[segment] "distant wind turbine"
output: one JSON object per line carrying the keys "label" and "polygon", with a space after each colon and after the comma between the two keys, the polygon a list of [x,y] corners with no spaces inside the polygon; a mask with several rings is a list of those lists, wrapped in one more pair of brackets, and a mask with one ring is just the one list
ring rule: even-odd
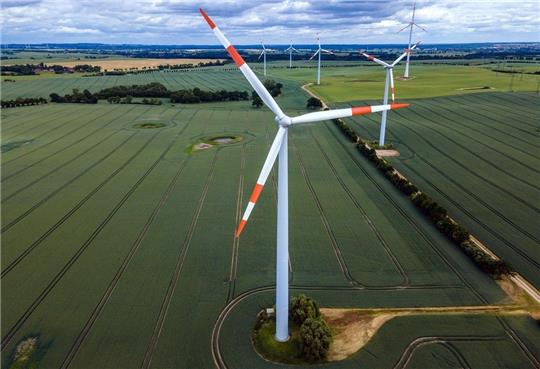
{"label": "distant wind turbine", "polygon": [[285,51],[289,51],[289,68],[292,68],[292,51],[299,52],[298,50],[294,48],[292,42],[291,43],[289,47],[290,48],[285,49]]}
{"label": "distant wind turbine", "polygon": [[317,85],[320,85],[320,78],[321,60],[321,56],[322,52],[324,52],[328,54],[334,54],[334,53],[328,50],[322,49],[319,36],[318,38],[317,36],[318,47],[317,51],[309,58],[309,61],[313,59],[314,57],[318,55],[318,59],[317,78]]}
{"label": "distant wind turbine", "polygon": [[200,9],[202,15],[218,39],[234,61],[237,66],[264,103],[275,115],[274,120],[278,127],[277,132],[251,195],[246,209],[235,233],[235,237],[239,237],[246,224],[249,217],[253,210],[273,167],[279,155],[278,173],[277,230],[276,272],[276,326],[275,339],[280,342],[289,340],[288,321],[289,297],[289,282],[288,221],[289,217],[288,206],[288,128],[292,126],[301,126],[302,124],[358,115],[363,115],[375,112],[404,108],[410,104],[399,104],[359,107],[313,112],[294,117],[287,116],[241,56],[204,10]]}
{"label": "distant wind turbine", "polygon": [[263,55],[264,71],[264,76],[268,75],[267,74],[266,69],[266,54],[267,50],[265,46],[261,40],[261,44],[263,49],[261,53],[258,58],[259,60]]}
{"label": "distant wind turbine", "polygon": [[409,68],[410,60],[411,44],[414,25],[415,26],[419,28],[425,32],[427,32],[427,30],[423,27],[415,23],[415,15],[416,1],[413,6],[412,18],[408,25],[398,31],[398,33],[403,31],[408,28],[410,28],[409,31],[409,35],[406,64],[405,68],[404,77],[404,78],[408,79],[409,77]]}
{"label": "distant wind turbine", "polygon": [[[369,60],[375,62],[380,65],[385,69],[386,73],[385,88],[384,93],[383,104],[388,104],[388,96],[389,88],[390,86],[392,102],[393,104],[395,101],[395,95],[393,73],[393,67],[399,63],[405,56],[409,55],[410,51],[411,50],[415,49],[420,42],[418,42],[408,49],[396,59],[393,63],[389,64],[366,53],[361,53]],[[379,142],[379,146],[384,146],[385,142],[385,132],[387,117],[387,111],[383,111],[382,113],[380,133]]]}

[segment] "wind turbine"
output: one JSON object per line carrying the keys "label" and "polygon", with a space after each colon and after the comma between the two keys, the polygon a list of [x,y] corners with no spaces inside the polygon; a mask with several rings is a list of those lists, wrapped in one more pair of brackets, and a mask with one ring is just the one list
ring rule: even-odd
{"label": "wind turbine", "polygon": [[[411,50],[415,49],[420,42],[418,42],[408,49],[396,59],[393,63],[389,64],[366,53],[362,53],[368,60],[373,61],[380,65],[384,67],[386,74],[385,86],[383,104],[388,104],[388,96],[389,88],[390,86],[392,102],[393,104],[395,100],[395,95],[393,73],[393,67],[399,63],[405,56],[409,55],[410,51]],[[387,116],[387,112],[385,109],[382,113],[380,133],[379,142],[379,146],[384,146],[385,142],[385,132]]]}
{"label": "wind turbine", "polygon": [[275,121],[279,127],[249,200],[249,202],[235,233],[235,237],[239,237],[244,228],[251,213],[263,189],[264,185],[279,154],[278,177],[277,232],[276,285],[276,327],[275,340],[282,342],[287,341],[289,337],[288,328],[289,283],[288,264],[288,146],[288,131],[289,127],[306,123],[315,122],[366,114],[382,111],[407,107],[410,104],[401,104],[355,107],[309,113],[294,117],[290,117],[285,114],[255,74],[204,10],[198,9],[220,42],[224,47],[244,76],[266,105],[275,115]]}
{"label": "wind turbine", "polygon": [[328,50],[322,49],[319,36],[318,38],[317,36],[318,47],[317,51],[310,57],[308,61],[312,60],[314,57],[318,55],[318,60],[317,79],[317,85],[320,85],[320,76],[321,60],[321,56],[322,52],[324,52],[328,54],[335,54]]}
{"label": "wind turbine", "polygon": [[290,48],[285,49],[285,51],[289,51],[289,68],[292,68],[292,53],[293,51],[300,52],[292,46],[292,41],[289,47]]}
{"label": "wind turbine", "polygon": [[264,69],[264,76],[266,76],[267,75],[266,70],[266,54],[267,50],[261,40],[261,44],[263,49],[261,53],[258,58],[259,60],[263,55]]}
{"label": "wind turbine", "polygon": [[405,67],[404,78],[408,79],[409,77],[410,50],[411,51],[412,50],[411,45],[412,35],[414,26],[418,27],[419,28],[425,32],[427,32],[427,30],[421,26],[415,23],[415,15],[416,1],[413,6],[413,11],[411,20],[407,26],[406,26],[397,32],[401,32],[410,27],[409,33],[409,37],[407,53],[406,65]]}

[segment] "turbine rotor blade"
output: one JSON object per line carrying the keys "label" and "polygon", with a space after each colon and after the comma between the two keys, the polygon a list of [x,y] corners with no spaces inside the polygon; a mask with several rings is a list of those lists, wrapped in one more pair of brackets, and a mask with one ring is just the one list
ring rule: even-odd
{"label": "turbine rotor blade", "polygon": [[419,28],[425,32],[428,32],[426,31],[428,30],[423,27],[415,23],[413,23],[413,25]]}
{"label": "turbine rotor blade", "polygon": [[264,49],[260,54],[258,58],[257,57],[258,60],[264,55],[265,51]]}
{"label": "turbine rotor blade", "polygon": [[329,54],[335,55],[333,52],[325,49],[321,49],[322,52],[325,52]]}
{"label": "turbine rotor blade", "polygon": [[320,51],[321,50],[317,50],[308,60],[309,61],[311,61]]}
{"label": "turbine rotor blade", "polygon": [[265,103],[276,116],[280,118],[285,115],[279,106],[262,83],[257,77],[248,65],[233,46],[208,15],[201,7],[199,11],[206,21],[220,42],[224,47],[234,61],[237,66],[264,103]]}
{"label": "turbine rotor blade", "polygon": [[387,63],[381,60],[374,57],[373,56],[362,52],[361,54],[369,60],[377,63],[385,67],[389,67],[390,65]]}
{"label": "turbine rotor blade", "polygon": [[291,118],[291,124],[299,124],[322,121],[340,118],[344,118],[358,115],[362,115],[389,110],[395,110],[408,107],[411,104],[401,103],[399,104],[378,105],[372,106],[354,107],[342,109],[329,110],[310,113]]}
{"label": "turbine rotor blade", "polygon": [[251,194],[248,204],[235,233],[235,237],[239,237],[243,230],[251,213],[254,208],[272,168],[275,162],[284,138],[286,128],[280,127],[275,137],[254,188]]}
{"label": "turbine rotor blade", "polygon": [[421,42],[418,42],[412,46],[411,47],[410,49],[406,49],[406,51],[397,58],[391,65],[392,67],[396,65],[408,54],[417,47],[420,43]]}
{"label": "turbine rotor blade", "polygon": [[397,33],[399,33],[403,31],[409,27],[413,25],[409,24],[408,25],[399,30]]}
{"label": "turbine rotor blade", "polygon": [[393,72],[393,68],[391,68],[389,69],[390,79],[390,87],[392,103],[394,103],[395,99],[395,92],[394,83]]}

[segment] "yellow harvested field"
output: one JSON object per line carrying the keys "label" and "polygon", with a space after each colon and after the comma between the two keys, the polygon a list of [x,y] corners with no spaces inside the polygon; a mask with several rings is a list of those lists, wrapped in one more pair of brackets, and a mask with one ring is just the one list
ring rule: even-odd
{"label": "yellow harvested field", "polygon": [[99,66],[103,69],[111,70],[118,69],[125,69],[136,68],[141,69],[144,67],[148,68],[168,64],[172,65],[177,64],[197,64],[201,62],[205,63],[210,61],[223,60],[221,59],[192,59],[188,58],[166,59],[136,59],[120,59],[98,60],[85,60],[69,61],[54,63],[67,67],[71,67],[82,64],[88,64],[94,66]]}

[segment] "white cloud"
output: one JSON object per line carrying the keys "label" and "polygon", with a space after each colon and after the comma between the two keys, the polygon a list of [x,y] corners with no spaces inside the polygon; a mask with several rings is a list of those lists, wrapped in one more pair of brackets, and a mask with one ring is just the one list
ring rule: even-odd
{"label": "white cloud", "polygon": [[[181,44],[217,44],[215,39],[198,13],[198,7],[203,6],[215,20],[234,43],[258,43],[263,36],[266,43],[288,43],[292,37],[296,43],[312,43],[316,33],[320,33],[324,43],[400,43],[405,41],[406,35],[395,33],[407,23],[411,15],[412,0],[377,1],[323,0],[272,0],[268,1],[234,0],[215,1],[209,0],[141,0],[121,1],[91,0],[3,0],[1,16],[3,43],[50,42],[95,42]],[[537,0],[523,0],[518,2],[509,0],[417,0],[417,22],[428,29],[427,33],[420,32],[417,36],[425,42],[540,41],[538,32],[540,4]]]}

